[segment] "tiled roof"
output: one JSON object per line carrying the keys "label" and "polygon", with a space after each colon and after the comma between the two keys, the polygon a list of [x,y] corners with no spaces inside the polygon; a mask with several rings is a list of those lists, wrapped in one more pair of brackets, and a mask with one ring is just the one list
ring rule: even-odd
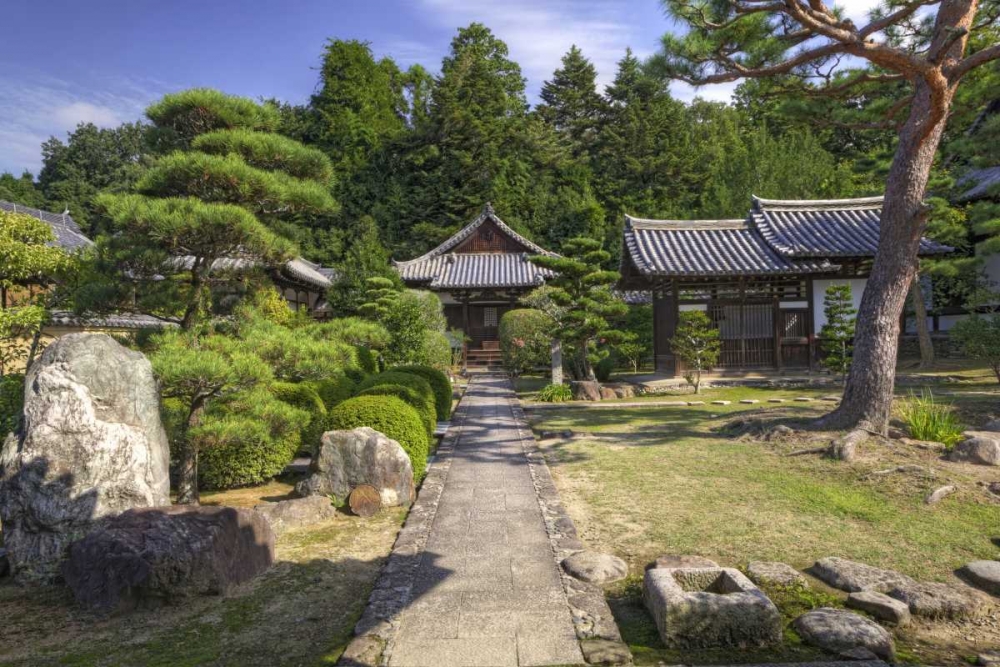
{"label": "tiled roof", "polygon": [[527,253],[451,253],[415,262],[400,263],[396,266],[403,281],[421,282],[426,281],[429,288],[480,288],[491,287],[498,288],[531,287],[543,284],[545,279],[552,276],[552,272],[529,261]]}
{"label": "tiled roof", "polygon": [[629,305],[647,305],[652,303],[652,292],[644,290],[614,290],[614,294],[625,303]]}
{"label": "tiled roof", "polygon": [[[790,258],[873,257],[877,251],[883,197],[836,200],[775,200],[753,197],[753,205],[750,216],[752,223],[770,246],[784,256]],[[923,238],[920,245],[920,253],[924,255],[950,252],[951,248]]]}
{"label": "tiled roof", "polygon": [[[306,283],[322,290],[328,289],[332,284],[331,280],[320,271],[322,267],[300,257],[286,261],[280,268],[281,273],[291,279]],[[216,259],[211,268],[212,272],[229,271],[238,272],[247,271],[262,264],[254,259],[234,257]],[[192,267],[194,259],[192,256],[186,256],[177,260],[179,268],[188,269]]]}
{"label": "tiled roof", "polygon": [[642,275],[676,276],[773,275],[824,272],[835,268],[825,260],[795,260],[784,257],[767,244],[762,237],[743,220],[671,221],[639,219],[627,216],[624,234],[626,251],[623,261],[628,257]]}
{"label": "tiled roof", "polygon": [[118,329],[152,329],[175,328],[180,325],[175,321],[158,318],[154,316],[140,313],[119,313],[104,315],[78,315],[69,311],[50,311],[50,325]]}
{"label": "tiled roof", "polygon": [[973,170],[968,172],[958,179],[957,186],[972,186],[958,196],[959,201],[971,201],[991,197],[1000,198],[1000,165],[986,168]]}
{"label": "tiled roof", "polygon": [[5,201],[0,200],[0,210],[4,210],[28,215],[48,223],[56,238],[52,245],[71,251],[93,245],[92,241],[84,235],[77,224],[68,213],[57,214]]}

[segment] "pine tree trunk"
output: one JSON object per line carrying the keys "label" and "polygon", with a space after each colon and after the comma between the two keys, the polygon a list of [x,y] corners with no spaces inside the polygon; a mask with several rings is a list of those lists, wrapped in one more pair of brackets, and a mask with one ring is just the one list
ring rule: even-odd
{"label": "pine tree trunk", "polygon": [[887,181],[881,220],[879,245],[861,302],[857,318],[853,361],[848,375],[842,402],[836,410],[817,421],[823,428],[844,428],[861,427],[880,433],[887,432],[893,394],[898,346],[900,316],[916,270],[919,242],[926,223],[926,214],[923,201],[930,170],[946,120],[946,115],[930,128],[926,127],[926,120],[932,116],[932,90],[923,79],[918,78],[908,120],[903,128]]}
{"label": "pine tree trunk", "polygon": [[190,429],[199,423],[204,404],[204,399],[198,398],[193,402],[182,439],[182,447],[178,469],[177,498],[177,504],[196,505],[200,504],[198,477],[198,453],[197,448],[191,441],[189,435]]}
{"label": "pine tree trunk", "polygon": [[552,339],[550,348],[551,354],[551,384],[560,385],[563,383],[563,372],[562,349],[561,341],[558,339]]}
{"label": "pine tree trunk", "polygon": [[919,369],[931,369],[935,363],[935,355],[933,345],[927,323],[927,312],[919,274],[914,275],[910,293],[914,311],[920,354]]}

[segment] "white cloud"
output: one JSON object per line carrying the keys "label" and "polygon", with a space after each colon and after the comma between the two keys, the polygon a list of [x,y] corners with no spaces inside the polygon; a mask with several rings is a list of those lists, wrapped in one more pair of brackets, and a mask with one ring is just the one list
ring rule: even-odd
{"label": "white cloud", "polygon": [[881,0],[837,0],[834,5],[844,10],[846,17],[851,19],[859,27],[867,23],[868,13],[873,9],[882,3]]}
{"label": "white cloud", "polygon": [[116,111],[108,107],[95,105],[89,102],[77,101],[68,104],[55,110],[52,115],[54,121],[63,126],[74,127],[80,123],[91,123],[100,127],[109,127],[118,125],[121,121]]}

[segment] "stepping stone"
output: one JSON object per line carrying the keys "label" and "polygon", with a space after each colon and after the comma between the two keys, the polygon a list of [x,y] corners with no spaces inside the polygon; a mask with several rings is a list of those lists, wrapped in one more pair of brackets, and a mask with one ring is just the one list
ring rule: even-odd
{"label": "stepping stone", "polygon": [[587,663],[591,665],[628,665],[632,663],[632,658],[628,646],[622,642],[604,639],[590,639],[581,641],[580,646]]}
{"label": "stepping stone", "polygon": [[694,555],[684,555],[666,554],[660,556],[645,569],[668,568],[672,569],[685,568],[714,568],[719,566],[716,562],[705,557]]}
{"label": "stepping stone", "polygon": [[762,586],[773,585],[785,587],[808,587],[807,581],[803,575],[790,565],[780,562],[751,561],[747,567],[748,577],[755,583]]}
{"label": "stepping stone", "polygon": [[1000,596],[1000,561],[990,560],[973,561],[960,569],[959,574],[976,587],[984,591],[993,595]]}
{"label": "stepping stone", "polygon": [[830,402],[839,402],[841,399],[841,397],[833,395],[828,395],[820,398],[820,400]]}
{"label": "stepping stone", "polygon": [[756,404],[760,402],[758,399],[742,399],[738,402],[741,404]]}
{"label": "stepping stone", "polygon": [[797,402],[812,402],[814,399],[810,397],[797,397],[793,399],[793,400]]}
{"label": "stepping stone", "polygon": [[849,594],[846,606],[864,611],[880,620],[890,622],[897,625],[905,625],[910,622],[911,616],[908,605],[901,601],[881,593],[870,591],[862,591]]}
{"label": "stepping stone", "polygon": [[617,581],[625,578],[628,573],[628,566],[622,559],[612,555],[589,551],[581,551],[563,560],[561,565],[565,571],[572,576],[583,581],[600,585]]}
{"label": "stepping stone", "polygon": [[889,590],[888,595],[907,603],[912,615],[931,619],[954,619],[975,616],[980,607],[981,602],[972,590],[962,584],[950,584],[923,582],[914,582]]}
{"label": "stepping stone", "polygon": [[686,403],[689,406],[694,406],[705,405],[705,401],[690,401]]}
{"label": "stepping stone", "polygon": [[714,400],[710,402],[714,405],[730,405],[732,401],[724,400]]}
{"label": "stepping stone", "polygon": [[770,403],[782,403],[787,402],[787,399],[781,398],[772,398],[768,399],[769,404]]}
{"label": "stepping stone", "polygon": [[861,563],[838,557],[827,557],[817,561],[812,568],[812,573],[824,582],[835,588],[849,592],[854,592],[870,590],[884,593],[896,587],[917,584],[913,579],[895,571],[878,568]]}
{"label": "stepping stone", "polygon": [[866,649],[878,657],[892,662],[895,654],[893,641],[889,633],[875,622],[852,612],[827,607],[814,610],[802,615],[793,622],[793,626],[805,642],[835,654],[853,652],[858,649]]}

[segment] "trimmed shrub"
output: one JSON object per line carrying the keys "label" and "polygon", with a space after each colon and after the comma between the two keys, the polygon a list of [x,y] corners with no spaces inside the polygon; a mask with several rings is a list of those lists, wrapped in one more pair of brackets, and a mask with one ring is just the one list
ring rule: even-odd
{"label": "trimmed shrub", "polygon": [[426,427],[429,439],[433,437],[436,426],[436,416],[435,407],[432,399],[409,387],[395,384],[379,384],[360,391],[357,396],[380,395],[394,396],[403,400],[417,410]]}
{"label": "trimmed shrub", "polygon": [[608,356],[600,360],[594,367],[595,378],[600,382],[608,382],[616,366],[616,359],[613,353]]}
{"label": "trimmed shrub", "polygon": [[536,400],[543,402],[563,402],[572,400],[572,391],[570,387],[564,384],[549,384],[542,388],[536,396]]}
{"label": "trimmed shrub", "polygon": [[414,408],[395,396],[359,396],[341,403],[328,413],[328,427],[332,430],[349,430],[359,427],[366,426],[382,433],[400,444],[410,457],[415,479],[422,479],[426,468],[429,441],[424,426],[418,413]]}
{"label": "trimmed shrub", "polygon": [[450,341],[445,332],[428,330],[425,334],[422,346],[423,353],[420,361],[424,364],[434,368],[443,369],[450,368],[452,361],[452,349]]}
{"label": "trimmed shrub", "polygon": [[500,319],[498,334],[504,367],[513,375],[518,375],[535,368],[549,366],[551,361],[551,342],[554,325],[552,318],[540,310],[534,309],[516,309],[506,312]]}
{"label": "trimmed shrub", "polygon": [[366,373],[371,374],[377,373],[378,371],[377,359],[371,350],[362,346],[357,346],[357,363],[359,368]]}
{"label": "trimmed shrub", "polygon": [[24,376],[20,374],[10,374],[0,377],[0,444],[8,433],[15,431],[19,428],[23,412],[24,392]]}
{"label": "trimmed shrub", "polygon": [[389,372],[403,372],[420,376],[429,382],[433,391],[438,421],[448,420],[451,414],[453,391],[451,383],[447,375],[438,369],[422,365],[409,365],[392,368]]}
{"label": "trimmed shrub", "polygon": [[357,391],[359,392],[373,386],[389,384],[400,385],[415,390],[422,396],[427,398],[436,406],[435,394],[429,382],[418,374],[396,369],[392,369],[370,377],[358,385]]}
{"label": "trimmed shrub", "polygon": [[309,421],[300,428],[300,443],[299,450],[312,452],[317,450],[323,432],[327,410],[325,403],[314,387],[307,383],[274,382],[269,388],[272,394],[279,400],[304,411],[309,414]]}
{"label": "trimmed shrub", "polygon": [[[318,394],[327,410],[331,409],[340,403],[352,397],[357,389],[357,382],[347,374],[320,380],[311,381],[304,383],[313,388]],[[364,379],[365,375],[360,378]]]}

